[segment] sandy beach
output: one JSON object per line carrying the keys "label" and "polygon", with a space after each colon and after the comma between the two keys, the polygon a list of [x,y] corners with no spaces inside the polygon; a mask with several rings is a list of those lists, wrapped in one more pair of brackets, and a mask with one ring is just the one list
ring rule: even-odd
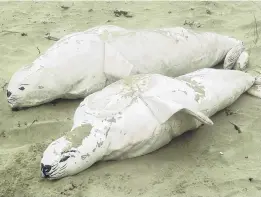
{"label": "sandy beach", "polygon": [[[261,197],[261,189],[261,100],[246,94],[242,95],[233,105],[212,117],[214,126],[204,126],[194,131],[190,131],[175,139],[168,145],[153,153],[133,159],[121,161],[101,162],[79,174],[56,181],[43,180],[40,176],[40,160],[43,152],[49,143],[65,131],[70,130],[74,113],[81,100],[61,101],[47,104],[16,112],[11,111],[6,100],[6,84],[14,72],[20,67],[30,63],[55,42],[44,37],[48,35],[59,38],[73,32],[85,30],[96,25],[109,24],[132,28],[148,28],[181,26],[200,31],[211,31],[232,36],[244,41],[250,55],[250,63],[249,68],[252,72],[261,71],[261,43],[259,39],[261,32],[261,2],[255,2],[163,2],[78,2],[42,2],[19,1],[15,2],[0,2],[0,9],[1,14],[0,21],[0,88],[0,197],[61,197],[65,196],[78,197],[134,197],[138,196],[149,197]],[[129,17],[121,16],[115,16],[115,9],[129,11]],[[243,131],[239,133],[229,121],[237,125]]]}

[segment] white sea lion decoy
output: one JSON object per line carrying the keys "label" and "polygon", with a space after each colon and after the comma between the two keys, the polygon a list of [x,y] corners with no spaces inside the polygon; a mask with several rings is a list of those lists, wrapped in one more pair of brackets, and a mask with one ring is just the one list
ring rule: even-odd
{"label": "white sea lion decoy", "polygon": [[102,90],[87,96],[77,109],[74,116],[74,124],[72,130],[50,144],[44,152],[41,162],[41,172],[43,177],[49,179],[59,179],[63,177],[76,174],[88,168],[98,161],[113,160],[117,160],[136,157],[150,153],[162,147],[167,144],[175,137],[189,130],[196,129],[202,124],[213,124],[209,118],[217,112],[232,104],[242,94],[246,91],[254,84],[255,78],[249,74],[244,72],[233,70],[225,70],[209,68],[205,68],[176,78],[172,78],[158,74],[143,74],[130,76],[113,83]]}
{"label": "white sea lion decoy", "polygon": [[84,98],[88,95],[123,77],[136,74],[160,74],[173,77],[179,76],[202,68],[213,67],[224,60],[224,68],[231,69],[236,65],[237,69],[241,70],[245,68],[248,60],[248,56],[242,41],[235,39],[231,37],[209,32],[195,32],[191,30],[180,27],[137,30],[131,29],[126,29],[116,26],[107,25],[95,27],[83,32],[69,34],[58,41],[32,63],[20,69],[11,77],[7,90],[7,100],[12,109],[35,106],[60,98],[69,99]]}

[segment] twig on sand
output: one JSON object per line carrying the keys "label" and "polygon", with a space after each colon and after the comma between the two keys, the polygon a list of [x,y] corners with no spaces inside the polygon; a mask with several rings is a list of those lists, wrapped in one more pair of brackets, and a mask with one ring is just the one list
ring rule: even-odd
{"label": "twig on sand", "polygon": [[0,33],[11,34],[11,33],[16,34],[18,33],[19,34],[22,36],[27,36],[27,33],[23,32],[14,31],[6,30],[2,30]]}
{"label": "twig on sand", "polygon": [[231,109],[227,108],[225,108],[225,111],[224,109],[226,116],[228,116],[232,115],[237,114],[238,110],[236,111],[232,111]]}
{"label": "twig on sand", "polygon": [[39,55],[41,53],[40,49],[37,47],[36,47],[38,51]]}
{"label": "twig on sand", "polygon": [[234,127],[234,129],[238,131],[238,133],[242,133],[241,129],[235,124],[229,121],[231,125],[232,124]]}
{"label": "twig on sand", "polygon": [[34,120],[33,121],[30,125],[29,127],[33,125],[33,124],[39,120],[36,119]]}
{"label": "twig on sand", "polygon": [[255,25],[254,36],[255,34],[254,44],[256,45],[259,39],[259,34],[258,32],[257,21],[254,13],[254,21]]}
{"label": "twig on sand", "polygon": [[63,6],[59,6],[63,9],[66,10],[70,8],[71,7],[67,6],[61,5]]}
{"label": "twig on sand", "polygon": [[7,30],[2,30],[1,33],[22,33],[20,32]]}
{"label": "twig on sand", "polygon": [[261,8],[256,2],[252,1],[251,1],[254,5],[255,3],[255,7],[256,5],[261,11]]}
{"label": "twig on sand", "polygon": [[5,130],[4,132],[3,130],[0,134],[0,138],[1,137],[5,138],[6,136]]}
{"label": "twig on sand", "polygon": [[45,38],[49,40],[58,41],[60,39],[49,35],[46,35]]}
{"label": "twig on sand", "polygon": [[[254,19],[253,23],[254,25],[253,29],[254,27],[253,32],[254,30],[253,35],[254,33],[253,37],[254,35],[253,44],[250,45],[249,50],[249,55],[251,54],[251,50],[255,47],[256,47],[256,45],[259,40],[258,26],[257,21],[254,13],[253,15]],[[249,32],[250,32],[253,30],[251,29]]]}
{"label": "twig on sand", "polygon": [[134,16],[132,15],[127,11],[121,10],[115,10],[113,11],[115,16],[118,17],[122,16],[123,14],[124,17],[131,18]]}
{"label": "twig on sand", "polygon": [[5,83],[2,87],[3,92],[6,88],[8,84],[9,83]]}

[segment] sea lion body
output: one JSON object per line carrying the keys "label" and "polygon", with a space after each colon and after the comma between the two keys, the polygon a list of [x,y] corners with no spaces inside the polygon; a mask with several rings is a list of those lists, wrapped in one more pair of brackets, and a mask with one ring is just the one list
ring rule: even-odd
{"label": "sea lion body", "polygon": [[243,43],[233,38],[209,32],[196,32],[181,27],[138,30],[126,29],[116,26],[108,25],[95,27],[83,32],[74,33],[66,36],[59,40],[31,64],[18,70],[12,77],[7,88],[7,99],[11,108],[19,108],[35,106],[60,98],[71,99],[84,98],[88,95],[101,89],[107,85],[117,80],[131,75],[140,74],[161,74],[167,76],[174,77],[194,71],[202,68],[213,67],[224,60],[224,68],[232,69],[244,49]]}
{"label": "sea lion body", "polygon": [[189,130],[195,129],[204,124],[213,124],[209,117],[230,105],[242,94],[246,91],[254,84],[255,78],[249,74],[240,71],[224,70],[205,68],[173,79],[169,77],[158,74],[146,74],[134,75],[118,81],[106,87],[102,90],[87,96],[77,109],[74,116],[74,124],[72,130],[62,137],[52,142],[45,151],[41,163],[41,169],[43,177],[51,179],[58,179],[62,177],[76,174],[88,168],[96,162],[103,160],[116,160],[136,157],[150,153],[162,147],[167,144],[175,137]]}

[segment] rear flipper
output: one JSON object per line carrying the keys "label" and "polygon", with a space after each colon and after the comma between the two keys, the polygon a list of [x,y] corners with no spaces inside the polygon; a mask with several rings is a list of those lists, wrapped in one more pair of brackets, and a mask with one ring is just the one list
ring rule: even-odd
{"label": "rear flipper", "polygon": [[248,55],[243,44],[243,42],[241,42],[238,44],[229,51],[226,56],[224,62],[223,68],[226,69],[233,69],[235,66],[235,69],[239,70],[243,70],[247,66],[248,60]]}
{"label": "rear flipper", "polygon": [[261,76],[256,76],[256,79],[254,84],[257,85],[261,85]]}
{"label": "rear flipper", "polygon": [[261,75],[260,75],[261,73],[257,71],[257,73],[253,74],[251,74],[255,76],[255,82],[253,86],[247,91],[250,95],[260,98],[261,98]]}
{"label": "rear flipper", "polygon": [[261,85],[254,85],[247,91],[248,93],[249,94],[256,97],[261,98]]}
{"label": "rear flipper", "polygon": [[244,71],[247,67],[249,59],[249,54],[245,51],[243,51],[239,57],[234,68],[236,70]]}

